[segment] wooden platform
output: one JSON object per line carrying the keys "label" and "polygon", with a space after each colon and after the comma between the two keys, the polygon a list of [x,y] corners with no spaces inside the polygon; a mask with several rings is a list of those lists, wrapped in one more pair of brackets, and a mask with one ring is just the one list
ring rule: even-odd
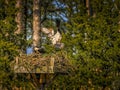
{"label": "wooden platform", "polygon": [[22,55],[18,57],[16,57],[16,59],[12,62],[11,66],[15,73],[39,73],[37,74],[42,73],[52,73],[50,74],[55,73],[66,73],[71,69],[70,62],[68,62],[68,60],[62,55],[57,55],[59,54],[55,55],[54,54],[52,55],[47,56],[49,55],[34,54],[31,54],[29,55]]}

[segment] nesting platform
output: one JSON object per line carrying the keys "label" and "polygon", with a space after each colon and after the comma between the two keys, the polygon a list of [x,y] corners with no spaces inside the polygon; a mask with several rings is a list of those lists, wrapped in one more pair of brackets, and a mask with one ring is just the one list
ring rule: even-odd
{"label": "nesting platform", "polygon": [[59,54],[43,55],[42,55],[38,53],[39,54],[33,53],[35,54],[24,55],[26,54],[20,55],[22,56],[16,57],[16,58],[12,63],[11,65],[13,70],[14,70],[15,73],[39,73],[37,74],[42,73],[65,73],[69,72],[70,69],[72,69],[69,61],[64,55],[59,53]]}

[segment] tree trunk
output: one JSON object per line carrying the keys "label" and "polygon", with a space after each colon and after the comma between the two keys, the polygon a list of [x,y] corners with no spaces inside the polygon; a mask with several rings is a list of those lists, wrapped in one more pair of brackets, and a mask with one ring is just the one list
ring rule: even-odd
{"label": "tree trunk", "polygon": [[20,40],[18,41],[15,42],[20,46],[20,50],[24,53],[26,53],[26,30],[27,16],[27,8],[25,8],[27,3],[27,0],[22,1],[24,0],[16,0],[16,8],[18,9],[17,14],[15,20],[17,24],[17,30],[15,32],[16,35],[19,35]]}
{"label": "tree trunk", "polygon": [[86,4],[87,12],[88,16],[90,16],[90,0],[86,0]]}
{"label": "tree trunk", "polygon": [[38,51],[40,47],[40,27],[41,29],[40,24],[40,0],[33,0],[33,47],[34,51]]}
{"label": "tree trunk", "polygon": [[17,31],[16,29],[15,34],[20,34],[24,32],[25,30],[24,17],[24,11],[23,7],[24,3],[23,0],[17,0],[16,3],[17,1],[16,6],[16,7],[18,10],[17,14],[15,19],[17,24]]}

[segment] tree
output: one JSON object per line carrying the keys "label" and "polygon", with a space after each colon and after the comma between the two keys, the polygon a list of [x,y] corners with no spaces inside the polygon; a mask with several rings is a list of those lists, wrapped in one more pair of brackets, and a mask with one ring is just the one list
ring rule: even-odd
{"label": "tree", "polygon": [[20,47],[20,49],[22,53],[26,53],[26,43],[27,45],[26,41],[27,31],[27,26],[26,28],[27,24],[27,7],[26,9],[27,4],[27,0],[21,1],[23,0],[16,0],[16,6],[17,12],[15,20],[17,24],[17,28],[15,32],[15,34],[19,40],[16,40],[16,42]]}
{"label": "tree", "polygon": [[[40,77],[47,77],[49,78],[55,75],[51,75],[42,74],[44,75],[34,74],[29,74],[29,80],[25,77],[27,74],[22,74],[18,75],[17,79],[15,79],[14,74],[10,67],[11,61],[17,56],[22,55],[17,51],[23,52],[26,47],[28,41],[30,46],[34,45],[33,46],[34,51],[37,52],[42,45],[46,49],[47,53],[44,54],[44,57],[49,56],[54,53],[55,57],[57,55],[61,58],[68,58],[72,63],[75,67],[73,72],[69,71],[68,75],[59,75],[54,81],[49,83],[49,88],[56,89],[66,89],[70,90],[77,89],[95,89],[99,90],[100,89],[104,90],[109,88],[110,89],[119,90],[120,72],[119,74],[120,64],[120,44],[119,25],[120,19],[119,21],[120,13],[119,0],[97,0],[99,1],[93,0],[50,0],[52,1],[47,0],[43,1],[39,0],[26,0],[16,5],[21,7],[15,8],[16,1],[1,0],[0,7],[0,48],[1,52],[0,65],[0,83],[2,87],[9,90],[17,84],[16,86],[21,86],[26,83],[28,87],[32,86],[38,89],[44,89],[46,85],[41,83],[41,81],[45,81]],[[57,28],[55,22],[56,17],[62,20],[60,29],[64,29],[66,32],[62,34],[62,41],[66,46],[62,49],[57,49],[52,46],[48,36],[50,32],[50,27],[56,34]],[[26,36],[31,39],[26,42]],[[15,18],[16,14],[18,16],[15,23]],[[32,84],[30,86],[31,80],[33,80]],[[32,53],[32,55],[37,54],[39,53]],[[23,82],[22,79],[26,80],[26,82]],[[47,37],[44,40],[43,37]],[[33,1],[33,6],[31,5]],[[19,2],[20,0],[16,0]],[[30,33],[30,37],[28,33]],[[19,81],[19,83],[16,82]],[[33,15],[33,20],[32,18]]]}
{"label": "tree", "polygon": [[40,5],[41,1],[39,0],[34,0],[33,3],[33,46],[35,51],[37,51],[40,47],[40,28],[41,30],[40,22],[41,24],[40,17]]}
{"label": "tree", "polygon": [[9,2],[9,0],[1,0],[0,7],[1,5],[0,12],[1,13],[0,20],[0,88],[3,89],[9,89],[9,90],[13,88],[11,87],[13,87],[15,83],[13,78],[14,76],[14,74],[10,67],[10,63],[13,59],[14,61],[14,58],[17,54],[18,47],[17,47],[13,41],[14,41],[14,36],[15,26],[16,26],[14,18],[16,9],[15,10],[14,4],[15,6],[15,2],[13,1]]}
{"label": "tree", "polygon": [[18,11],[16,17],[17,29],[15,33],[18,34],[22,33],[22,31],[23,33],[25,29],[24,20],[24,16],[23,5],[24,5],[22,1],[20,0],[15,1],[18,2],[16,4],[16,8],[18,8]]}
{"label": "tree", "polygon": [[[58,85],[57,87],[65,80],[67,84],[66,85],[67,88],[78,88],[82,89],[83,87],[87,89],[90,88],[95,87],[93,88],[99,89],[100,88],[104,90],[106,88],[112,88],[112,84],[114,80],[118,79],[119,74],[116,72],[120,71],[116,68],[119,68],[119,57],[120,57],[118,53],[119,49],[119,35],[118,31],[119,25],[118,26],[119,18],[119,11],[114,5],[115,2],[111,0],[109,1],[103,0],[95,1],[90,1],[89,4],[92,9],[93,13],[95,13],[95,17],[91,16],[90,17],[87,11],[86,13],[87,8],[84,2],[86,0],[79,0],[81,1],[74,0],[76,1],[64,2],[67,5],[66,9],[68,20],[68,21],[66,25],[68,31],[69,32],[64,35],[63,41],[65,44],[65,48],[64,50],[68,52],[68,57],[69,55],[70,60],[72,60],[76,67],[75,74],[74,73],[71,79],[70,77],[63,79],[63,78],[59,80],[59,84],[57,80],[53,85]],[[114,74],[117,73],[117,75]]]}

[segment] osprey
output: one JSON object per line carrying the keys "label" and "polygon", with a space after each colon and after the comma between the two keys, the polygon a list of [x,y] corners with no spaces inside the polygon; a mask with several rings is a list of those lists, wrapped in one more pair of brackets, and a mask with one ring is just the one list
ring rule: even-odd
{"label": "osprey", "polygon": [[57,30],[56,34],[52,28],[47,29],[49,28],[42,28],[41,30],[45,35],[46,33],[48,37],[49,37],[52,44],[54,46],[57,48],[63,48],[64,46],[63,42],[62,44],[61,41],[62,37],[61,33],[62,35],[60,28],[60,20],[58,19],[56,19],[56,24]]}
{"label": "osprey", "polygon": [[46,28],[42,28],[41,30],[45,35],[46,33],[49,38],[53,46],[57,47],[58,48],[63,48],[64,44],[63,46],[63,43],[61,43],[62,36],[60,32],[58,30],[55,34],[54,31],[52,28],[48,29]]}

